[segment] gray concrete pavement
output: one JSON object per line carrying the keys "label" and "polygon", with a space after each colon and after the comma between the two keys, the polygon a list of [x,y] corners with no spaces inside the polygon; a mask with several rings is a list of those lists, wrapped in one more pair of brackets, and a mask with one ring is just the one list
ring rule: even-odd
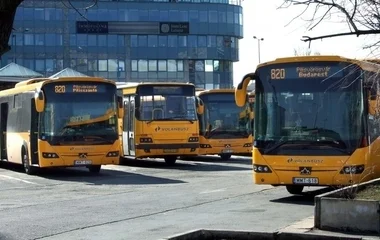
{"label": "gray concrete pavement", "polygon": [[240,156],[225,162],[213,157],[196,159],[198,161],[178,161],[177,166],[167,166],[162,160],[152,161],[133,160],[118,166],[105,166],[99,176],[92,175],[84,169],[62,169],[42,171],[39,176],[28,176],[19,169],[8,165],[0,169],[0,239],[128,239],[158,239],[182,232],[197,228],[264,231],[274,231],[289,225],[313,214],[313,197],[315,193],[311,192],[303,196],[290,196],[283,187],[276,188],[269,186],[253,185],[251,175],[251,160]]}

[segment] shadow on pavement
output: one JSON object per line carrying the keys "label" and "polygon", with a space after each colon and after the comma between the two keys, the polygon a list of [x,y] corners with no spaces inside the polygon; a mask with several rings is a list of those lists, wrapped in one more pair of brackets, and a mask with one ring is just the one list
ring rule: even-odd
{"label": "shadow on pavement", "polygon": [[187,171],[197,171],[201,172],[214,171],[244,171],[253,169],[248,167],[241,167],[224,165],[212,164],[203,164],[200,162],[193,162],[178,160],[175,164],[171,166],[166,164],[164,160],[158,159],[157,160],[153,159],[139,159],[135,160],[135,159],[124,158],[124,159],[120,161],[120,165],[128,166],[133,167],[147,168],[166,169],[171,169]]}
{"label": "shadow on pavement", "polygon": [[[2,164],[1,168],[12,171],[22,173],[32,181],[37,181],[38,183],[38,178],[43,179],[60,181],[65,182],[84,182],[89,184],[98,185],[134,185],[167,184],[173,184],[186,183],[186,182],[174,179],[164,178],[144,175],[132,172],[128,172],[115,170],[111,169],[101,169],[99,174],[90,173],[87,168],[83,167],[63,168],[47,168],[39,169],[37,174],[34,176],[29,176],[24,173],[22,166],[14,164]],[[30,177],[34,178],[36,179],[30,179]]]}
{"label": "shadow on pavement", "polygon": [[[276,203],[287,204],[308,205],[313,206],[314,204],[314,197],[321,194],[334,190],[331,188],[322,188],[312,191],[306,191],[304,192],[300,195],[291,195],[286,197],[275,199],[270,200],[270,202]],[[288,193],[286,192],[286,194],[290,194]],[[286,188],[284,187],[283,187],[284,189]]]}
{"label": "shadow on pavement", "polygon": [[201,156],[191,157],[181,158],[181,160],[186,161],[202,162],[219,163],[231,163],[244,164],[251,165],[252,163],[252,157],[238,156],[233,156],[228,160],[222,160],[219,156],[215,155],[207,155],[205,156]]}

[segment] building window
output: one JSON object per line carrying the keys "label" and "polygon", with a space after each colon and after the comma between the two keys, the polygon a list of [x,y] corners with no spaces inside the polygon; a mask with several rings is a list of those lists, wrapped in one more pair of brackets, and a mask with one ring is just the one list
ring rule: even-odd
{"label": "building window", "polygon": [[148,35],[148,47],[157,47],[158,45],[158,41],[157,37],[159,36],[155,35]]}
{"label": "building window", "polygon": [[138,67],[137,60],[132,60],[131,63],[131,71],[138,71]]}
{"label": "building window", "polygon": [[167,68],[168,68],[168,72],[176,72],[177,70],[177,65],[176,60],[168,60],[167,63],[168,63]]}
{"label": "building window", "polygon": [[187,36],[178,36],[178,43],[179,47],[187,47]]}
{"label": "building window", "polygon": [[159,46],[162,47],[166,47],[167,45],[167,36],[159,36]]}
{"label": "building window", "polygon": [[180,71],[184,71],[184,69],[183,60],[178,60],[177,63],[177,70]]}
{"label": "building window", "polygon": [[149,71],[157,71],[157,60],[149,60]]}
{"label": "building window", "polygon": [[168,38],[168,46],[171,47],[177,47],[177,41],[178,43],[177,36],[175,35],[169,35]]}
{"label": "building window", "polygon": [[102,46],[106,47],[107,45],[107,36],[105,35],[99,35],[98,38],[98,46]]}
{"label": "building window", "polygon": [[107,60],[99,60],[98,63],[99,67],[99,71],[107,71],[107,67],[108,63],[107,65]]}
{"label": "building window", "polygon": [[147,45],[147,36],[145,35],[142,35],[138,36],[138,46],[141,47],[146,47]]}
{"label": "building window", "polygon": [[167,71],[167,69],[166,60],[159,60],[158,63],[158,70],[161,71]]}
{"label": "building window", "polygon": [[205,60],[205,72],[213,72],[213,60]]}
{"label": "building window", "polygon": [[141,72],[147,72],[148,70],[148,61],[146,60],[139,60],[138,63],[138,71]]}
{"label": "building window", "polygon": [[32,34],[25,34],[24,37],[24,45],[34,45],[34,35]]}

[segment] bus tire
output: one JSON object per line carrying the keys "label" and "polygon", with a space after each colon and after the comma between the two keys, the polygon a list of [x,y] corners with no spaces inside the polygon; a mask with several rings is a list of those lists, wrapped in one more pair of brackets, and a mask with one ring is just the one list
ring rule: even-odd
{"label": "bus tire", "polygon": [[221,154],[220,155],[221,159],[225,161],[229,160],[231,158],[232,154],[228,154],[225,153]]}
{"label": "bus tire", "polygon": [[291,194],[297,195],[301,194],[304,188],[304,186],[292,185],[287,185],[286,187],[287,191]]}
{"label": "bus tire", "polygon": [[177,157],[178,156],[168,156],[164,157],[164,159],[166,163],[166,164],[170,165],[174,165],[176,163]]}
{"label": "bus tire", "polygon": [[90,165],[89,167],[88,165],[89,172],[92,173],[99,173],[101,169],[101,165]]}
{"label": "bus tire", "polygon": [[37,170],[36,168],[30,165],[29,157],[26,150],[25,151],[25,147],[22,147],[21,154],[22,158],[22,162],[25,173],[29,175],[33,175],[36,174]]}

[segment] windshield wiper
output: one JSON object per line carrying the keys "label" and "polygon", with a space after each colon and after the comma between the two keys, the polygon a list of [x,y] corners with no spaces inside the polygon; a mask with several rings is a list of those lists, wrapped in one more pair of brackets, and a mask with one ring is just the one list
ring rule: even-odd
{"label": "windshield wiper", "polygon": [[188,121],[193,124],[194,122],[194,120],[184,118],[180,117],[173,117],[169,118],[163,118],[155,119],[147,121],[147,125],[148,124],[154,121],[160,121],[173,120],[184,121]]}
{"label": "windshield wiper", "polygon": [[346,148],[346,146],[344,142],[335,140],[318,140],[314,141],[306,140],[283,140],[285,141],[281,141],[273,145],[269,148],[265,150],[264,154],[265,154],[269,153],[278,148],[286,144],[298,144],[313,145],[317,145],[328,146],[333,148],[343,153],[350,154],[350,153]]}

